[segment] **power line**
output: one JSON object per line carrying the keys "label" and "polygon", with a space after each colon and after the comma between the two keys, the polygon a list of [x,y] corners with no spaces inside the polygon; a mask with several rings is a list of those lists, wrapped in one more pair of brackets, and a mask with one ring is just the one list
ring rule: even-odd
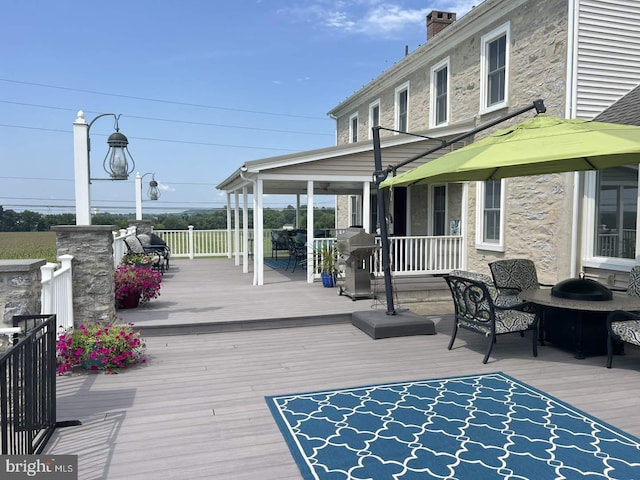
{"label": "power line", "polygon": [[193,103],[159,99],[144,97],[104,92],[45,84],[0,78],[0,81],[11,83],[34,86],[63,90],[94,94],[145,101],[194,107],[227,111],[274,116],[278,116],[294,118],[300,118],[316,120],[327,120],[323,117],[316,117],[300,115],[279,113],[224,107]]}
{"label": "power line", "polygon": [[[305,135],[324,136],[333,136],[333,134],[327,133],[274,129],[258,127],[250,127],[238,125],[231,125],[202,122],[189,121],[173,119],[169,119],[122,114],[122,116],[127,118],[163,122],[183,124],[203,126],[209,126],[221,128],[238,129],[276,133],[281,133]],[[64,111],[77,112],[77,109],[29,103],[4,100],[0,100],[1,103],[39,108],[51,109]],[[85,111],[85,113],[92,113],[99,114],[99,112],[89,111]]]}
{"label": "power line", "polygon": [[[266,147],[243,145],[223,144],[204,142],[187,141],[167,139],[161,139],[145,137],[140,137],[128,136],[129,139],[161,142],[194,145],[233,148],[280,151],[285,152],[295,152],[299,150],[272,147]],[[41,127],[33,127],[20,125],[0,124],[0,127],[11,128],[45,131],[70,134],[71,131],[56,129],[52,129]],[[98,134],[94,134],[97,136],[108,137],[108,135]]]}

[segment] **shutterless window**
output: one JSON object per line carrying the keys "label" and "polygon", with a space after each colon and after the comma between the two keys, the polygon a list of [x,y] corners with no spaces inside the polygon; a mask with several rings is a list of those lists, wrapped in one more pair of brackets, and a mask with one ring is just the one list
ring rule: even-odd
{"label": "shutterless window", "polygon": [[358,141],[358,116],[359,115],[355,114],[350,117],[350,143],[354,143]]}
{"label": "shutterless window", "polygon": [[484,222],[483,237],[483,241],[487,243],[499,243],[500,239],[500,227],[501,205],[501,180],[485,181],[484,196],[484,201],[483,218]]}
{"label": "shutterless window", "polygon": [[408,86],[403,86],[396,89],[396,129],[402,132],[406,132],[408,129],[408,110],[409,94],[409,90]]}
{"label": "shutterless window", "polygon": [[372,138],[371,128],[375,127],[380,125],[380,105],[379,101],[378,101],[371,104],[369,108],[369,122],[370,126],[369,131],[369,138]]}
{"label": "shutterless window", "polygon": [[349,210],[350,210],[349,214],[350,226],[357,225],[362,225],[362,219],[361,200],[360,196],[354,195],[349,197]]}
{"label": "shutterless window", "polygon": [[437,236],[441,236],[446,234],[446,186],[442,185],[433,186],[433,224],[432,235]]}
{"label": "shutterless window", "polygon": [[489,43],[487,47],[488,51],[487,87],[487,106],[491,106],[503,102],[505,99],[506,60],[506,35],[504,35]]}
{"label": "shutterless window", "polygon": [[596,189],[596,215],[594,251],[595,256],[629,259],[635,259],[637,228],[638,180],[638,165],[633,165],[619,167],[615,167],[603,170],[597,172]]}
{"label": "shutterless window", "polygon": [[445,66],[435,72],[435,124],[437,125],[448,122],[447,114],[448,110],[448,68]]}

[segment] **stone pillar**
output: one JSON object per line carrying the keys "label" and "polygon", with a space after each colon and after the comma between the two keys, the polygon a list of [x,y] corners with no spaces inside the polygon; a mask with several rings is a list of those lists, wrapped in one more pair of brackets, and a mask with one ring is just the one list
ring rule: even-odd
{"label": "stone pillar", "polygon": [[135,226],[136,226],[136,232],[138,235],[143,234],[151,235],[152,231],[152,222],[147,220],[136,220],[134,221],[130,221],[130,225]]}
{"label": "stone pillar", "polygon": [[67,254],[73,256],[73,297],[74,320],[75,326],[84,323],[113,322],[116,318],[114,291],[113,232],[117,230],[115,225],[103,226],[86,226],[60,225],[51,228],[56,234],[57,250],[58,256]]}
{"label": "stone pillar", "polygon": [[2,309],[0,321],[0,327],[11,327],[13,324],[12,320],[14,315],[40,315],[41,303],[41,273],[40,269],[47,261],[43,259],[24,259],[22,260],[0,260],[0,305]]}

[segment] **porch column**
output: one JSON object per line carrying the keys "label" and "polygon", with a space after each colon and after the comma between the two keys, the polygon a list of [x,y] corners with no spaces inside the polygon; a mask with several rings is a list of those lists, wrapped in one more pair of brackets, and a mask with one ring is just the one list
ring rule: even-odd
{"label": "porch column", "polygon": [[468,226],[469,212],[469,182],[464,182],[462,190],[462,199],[461,216],[460,235],[462,236],[461,245],[462,252],[460,252],[461,264],[462,270],[467,268],[468,247],[467,244],[469,240],[469,230]]}
{"label": "porch column", "polygon": [[[249,245],[248,238],[248,225],[249,221],[248,216],[248,200],[247,187],[243,185],[242,191],[243,213],[242,217],[243,231],[243,239],[244,243],[243,254],[243,273],[248,273],[248,259],[249,255],[248,246]],[[256,241],[254,237],[254,245],[251,245],[252,249],[255,248],[255,243]],[[255,238],[255,231],[254,236]]]}
{"label": "porch column", "polygon": [[371,233],[371,213],[370,182],[363,182],[363,187],[362,200],[363,204],[362,221],[364,229],[366,233]]}
{"label": "porch column", "polygon": [[[239,212],[239,194],[236,189],[234,192],[234,216],[233,220],[234,228],[234,238],[235,266],[238,266],[240,263],[240,235]],[[246,243],[243,239],[243,245]]]}
{"label": "porch column", "polygon": [[307,283],[314,283],[314,250],[313,252],[314,242],[314,182],[310,179],[307,183]]}
{"label": "porch column", "polygon": [[254,260],[254,285],[264,285],[264,242],[262,240],[264,235],[263,212],[263,179],[257,179],[255,183],[254,202],[254,228],[255,236],[254,247],[255,251]]}
{"label": "porch column", "polygon": [[300,199],[300,194],[296,194],[296,201],[295,222],[296,229],[300,229],[301,228],[300,221],[300,206],[301,208]]}
{"label": "porch column", "polygon": [[231,237],[232,233],[231,214],[231,194],[228,192],[226,192],[226,198],[227,228],[227,255],[229,259],[232,257],[232,246]]}

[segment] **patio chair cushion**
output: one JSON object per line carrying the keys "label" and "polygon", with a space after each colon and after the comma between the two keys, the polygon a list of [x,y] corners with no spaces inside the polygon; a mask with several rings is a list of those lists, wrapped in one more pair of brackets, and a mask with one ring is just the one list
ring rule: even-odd
{"label": "patio chair cushion", "polygon": [[620,341],[640,346],[640,320],[628,320],[630,321],[611,322],[611,331],[617,336]]}
{"label": "patio chair cushion", "polygon": [[635,296],[640,297],[640,266],[634,266],[630,272],[629,281],[627,289],[627,294],[631,296]]}
{"label": "patio chair cushion", "polygon": [[618,310],[609,313],[607,317],[607,331],[608,335],[607,340],[607,368],[611,368],[612,364],[614,349],[614,341],[625,342],[636,346],[640,346],[640,314],[633,312]]}

